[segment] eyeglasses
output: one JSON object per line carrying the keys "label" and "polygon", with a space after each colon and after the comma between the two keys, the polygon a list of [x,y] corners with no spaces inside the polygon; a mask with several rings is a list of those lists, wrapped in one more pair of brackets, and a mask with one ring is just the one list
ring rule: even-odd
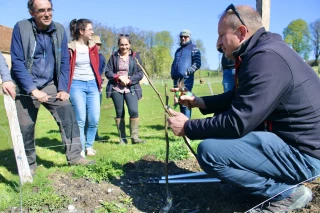
{"label": "eyeglasses", "polygon": [[40,9],[39,9],[33,12],[35,12],[40,14],[44,14],[45,12],[50,13],[52,13],[54,10],[51,8],[44,9],[42,8]]}
{"label": "eyeglasses", "polygon": [[184,38],[185,39],[186,39],[190,36],[180,36],[180,39]]}
{"label": "eyeglasses", "polygon": [[239,12],[237,10],[233,4],[230,4],[226,9],[225,11],[229,11],[231,9],[238,18],[243,25],[246,26],[244,22],[240,16]]}
{"label": "eyeglasses", "polygon": [[129,37],[129,34],[119,34],[119,37],[125,36],[123,37]]}

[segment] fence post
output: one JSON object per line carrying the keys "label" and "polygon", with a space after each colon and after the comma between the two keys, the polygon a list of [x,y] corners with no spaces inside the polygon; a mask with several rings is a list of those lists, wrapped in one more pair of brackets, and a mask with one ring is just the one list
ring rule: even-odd
{"label": "fence post", "polygon": [[22,136],[18,120],[16,106],[14,101],[11,97],[11,96],[4,94],[4,103],[9,123],[11,136],[13,144],[14,150],[20,181],[22,185],[27,182],[32,182],[33,180],[30,169],[28,164],[26,155]]}
{"label": "fence post", "polygon": [[211,82],[208,82],[208,86],[210,90],[211,95],[214,95],[211,85]]}

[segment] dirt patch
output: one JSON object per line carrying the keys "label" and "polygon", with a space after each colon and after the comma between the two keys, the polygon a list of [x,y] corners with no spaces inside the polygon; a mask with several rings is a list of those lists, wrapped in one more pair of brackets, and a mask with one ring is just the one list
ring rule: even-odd
{"label": "dirt patch", "polygon": [[[142,183],[150,178],[158,178],[165,175],[165,163],[156,159],[152,156],[146,156],[142,159],[135,162],[130,162],[124,165],[125,175],[110,182],[93,183],[85,179],[78,179],[72,178],[72,174],[59,173],[53,174],[49,177],[53,180],[53,185],[58,193],[71,199],[76,212],[93,212],[99,209],[104,205],[111,204],[117,209],[109,212],[128,212],[132,213],[143,212],[160,212],[162,208],[166,205],[167,196],[166,191],[167,191],[166,184],[152,183]],[[207,213],[217,212],[221,213],[244,212],[254,207],[263,201],[252,197],[240,195],[226,196],[220,193],[219,188],[220,183],[188,183],[186,184],[168,184],[168,190],[172,197],[172,205],[169,212],[174,213],[182,213],[186,212],[191,213],[202,212]],[[168,169],[170,175],[182,174],[201,171],[198,164],[193,158],[188,160],[169,162]],[[320,212],[320,205],[319,186],[318,181],[312,183],[308,183],[314,194],[313,201],[305,208],[294,212],[301,212],[305,213],[316,212]],[[68,212],[67,205],[65,210],[59,212]],[[135,183],[134,185],[128,183]]]}

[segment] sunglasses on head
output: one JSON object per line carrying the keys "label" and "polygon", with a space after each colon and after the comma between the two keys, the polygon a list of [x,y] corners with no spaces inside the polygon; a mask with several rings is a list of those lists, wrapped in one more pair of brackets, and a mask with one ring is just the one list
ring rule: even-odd
{"label": "sunglasses on head", "polygon": [[125,37],[129,37],[129,34],[119,34],[120,37],[124,36]]}
{"label": "sunglasses on head", "polygon": [[232,10],[234,13],[238,18],[243,25],[246,26],[244,22],[240,16],[240,15],[236,8],[233,4],[231,4],[226,8],[225,12],[226,11]]}

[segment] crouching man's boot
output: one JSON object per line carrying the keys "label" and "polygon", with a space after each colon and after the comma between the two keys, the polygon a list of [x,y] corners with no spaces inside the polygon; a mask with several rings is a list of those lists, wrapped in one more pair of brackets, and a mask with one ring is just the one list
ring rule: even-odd
{"label": "crouching man's boot", "polygon": [[125,123],[124,118],[115,118],[115,120],[119,136],[119,143],[122,145],[127,144],[126,134],[125,129]]}
{"label": "crouching man's boot", "polygon": [[130,132],[131,136],[132,144],[143,143],[145,143],[145,140],[143,140],[138,137],[139,123],[139,118],[130,118]]}

